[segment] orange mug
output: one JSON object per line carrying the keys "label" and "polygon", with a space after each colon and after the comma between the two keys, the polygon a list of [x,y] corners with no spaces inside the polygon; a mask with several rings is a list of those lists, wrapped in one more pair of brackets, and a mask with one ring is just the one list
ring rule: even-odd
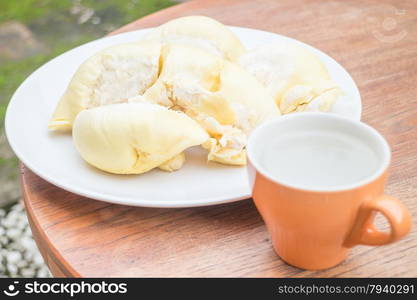
{"label": "orange mug", "polygon": [[[377,131],[364,123],[331,114],[309,112],[283,116],[263,124],[251,134],[247,146],[249,179],[255,204],[266,224],[276,253],[289,264],[303,269],[314,270],[329,268],[338,264],[346,258],[349,248],[358,245],[383,245],[397,241],[409,232],[411,225],[411,218],[405,206],[397,199],[383,193],[391,154],[387,142]],[[390,224],[390,233],[376,230],[373,222],[376,212],[382,213]]]}

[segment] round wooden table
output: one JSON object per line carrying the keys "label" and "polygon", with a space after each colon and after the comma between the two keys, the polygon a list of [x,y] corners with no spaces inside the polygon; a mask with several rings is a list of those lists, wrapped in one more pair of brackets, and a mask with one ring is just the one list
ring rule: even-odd
{"label": "round wooden table", "polygon": [[[376,248],[361,246],[354,248],[346,261],[331,269],[316,272],[299,270],[286,264],[274,253],[264,224],[250,199],[230,204],[199,208],[175,209],[142,208],[114,205],[85,198],[65,191],[43,180],[22,165],[22,186],[27,212],[35,240],[54,276],[96,277],[151,276],[247,276],[256,277],[347,276],[378,277],[417,276],[417,226],[401,241],[391,245]],[[186,15],[205,15],[213,17],[226,24],[250,27],[274,32],[298,39],[324,51],[341,63],[351,74],[359,86],[363,101],[363,120],[384,134],[392,147],[393,157],[387,192],[400,198],[410,210],[415,223],[417,216],[417,32],[417,15],[415,1],[369,1],[249,0],[196,0],[172,7],[141,19],[120,29],[116,33],[158,25],[173,18]]]}

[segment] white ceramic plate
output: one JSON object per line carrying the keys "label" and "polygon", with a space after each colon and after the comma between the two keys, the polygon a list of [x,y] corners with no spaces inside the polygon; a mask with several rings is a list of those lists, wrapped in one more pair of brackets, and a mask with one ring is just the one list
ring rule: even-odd
{"label": "white ceramic plate", "polygon": [[[85,59],[102,48],[121,43],[139,40],[150,29],[145,29],[104,38],[83,45],[65,53],[47,63],[27,78],[14,94],[7,111],[6,120],[6,131],[9,142],[19,159],[34,172],[46,180],[64,189],[90,198],[124,205],[158,207],[185,207],[211,205],[249,198],[250,192],[245,167],[224,166],[214,163],[206,164],[206,154],[197,147],[187,150],[187,162],[181,170],[171,173],[156,170],[140,175],[114,175],[102,172],[86,164],[75,151],[70,134],[50,133],[47,128],[48,121],[59,99],[77,68]],[[347,72],[334,60],[319,50],[298,41],[272,33],[244,28],[231,27],[248,49],[261,44],[284,40],[301,45],[313,51],[323,60],[330,72],[332,77],[345,91],[347,95],[334,107],[334,112],[355,119],[360,119],[361,111],[361,99],[356,85]]]}

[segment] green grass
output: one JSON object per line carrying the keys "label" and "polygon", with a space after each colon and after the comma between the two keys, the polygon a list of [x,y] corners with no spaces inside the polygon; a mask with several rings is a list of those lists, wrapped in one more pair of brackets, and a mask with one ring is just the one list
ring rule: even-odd
{"label": "green grass", "polygon": [[68,9],[72,5],[71,1],[63,0],[65,1],[47,0],[2,0],[0,3],[0,22],[12,20],[19,21],[24,23],[28,23],[38,19],[38,20],[46,15],[60,11],[64,11]]}
{"label": "green grass", "polygon": [[[14,20],[22,22],[27,24],[36,21],[40,21],[42,18],[49,17],[53,14],[57,15],[66,14],[75,1],[69,0],[0,0],[0,22]],[[121,17],[118,20],[118,25],[121,25],[156,11],[174,4],[172,0],[83,0],[79,2],[85,6],[92,8],[96,11],[98,15],[103,15],[103,12],[108,13],[114,13]]]}
{"label": "green grass", "polygon": [[[79,1],[83,6],[93,9],[96,16],[100,18],[100,24],[96,25],[89,21],[78,25],[79,15],[70,13],[70,9],[76,1],[68,0],[0,0],[0,23],[11,21],[17,21],[23,23],[31,29],[35,37],[45,45],[45,51],[37,55],[17,60],[8,60],[0,59],[0,130],[3,130],[6,107],[13,93],[29,74],[46,62],[56,56],[76,46],[105,35],[108,31],[121,26],[143,16],[174,4],[172,0],[83,0]],[[0,156],[0,166],[7,164],[16,164],[16,159],[5,159]]]}

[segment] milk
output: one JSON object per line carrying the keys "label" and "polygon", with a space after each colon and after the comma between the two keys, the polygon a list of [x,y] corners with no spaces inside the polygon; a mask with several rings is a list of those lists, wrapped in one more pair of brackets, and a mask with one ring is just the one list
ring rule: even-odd
{"label": "milk", "polygon": [[272,137],[270,142],[264,148],[263,152],[260,157],[260,162],[265,170],[276,180],[299,188],[316,189],[336,188],[354,184],[359,182],[374,174],[379,165],[379,158],[373,150],[366,142],[352,135],[330,131],[324,132],[306,130]]}

